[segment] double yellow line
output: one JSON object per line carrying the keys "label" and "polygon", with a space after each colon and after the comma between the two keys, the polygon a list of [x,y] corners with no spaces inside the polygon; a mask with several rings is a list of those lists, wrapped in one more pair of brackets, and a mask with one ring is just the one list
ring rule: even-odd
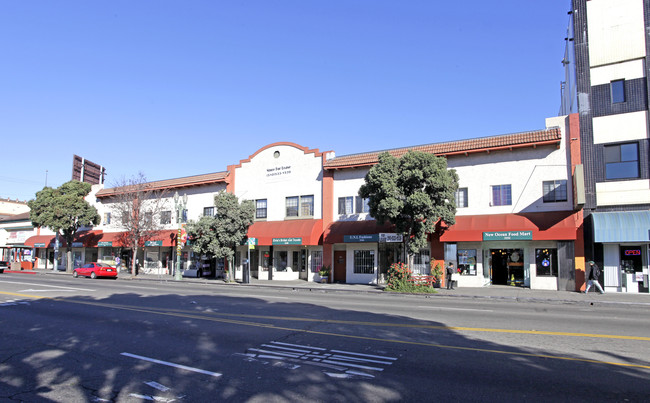
{"label": "double yellow line", "polygon": [[250,319],[275,320],[299,322],[307,322],[329,324],[339,324],[359,326],[410,328],[463,331],[468,332],[482,332],[577,337],[581,337],[646,341],[650,341],[650,337],[616,335],[545,331],[485,328],[404,324],[319,319],[292,317],[234,314],[213,312],[207,313],[192,313],[185,310],[156,308],[147,308],[96,302],[73,300],[54,297],[39,296],[6,292],[0,292],[2,294],[37,299],[49,299],[63,302],[139,312],[160,315],[256,327],[260,327],[272,329],[362,340],[411,345],[457,350],[483,352],[516,356],[531,357],[591,363],[634,368],[650,369],[650,365],[646,365],[604,361],[581,358],[500,350],[446,345],[431,343],[353,335],[279,326],[272,324],[241,320],[241,318]]}

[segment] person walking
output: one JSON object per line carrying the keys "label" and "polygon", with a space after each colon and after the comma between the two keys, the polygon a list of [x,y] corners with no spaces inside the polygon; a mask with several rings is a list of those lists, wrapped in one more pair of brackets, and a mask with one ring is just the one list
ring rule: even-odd
{"label": "person walking", "polygon": [[446,281],[447,289],[449,290],[453,290],[452,275],[454,272],[454,266],[453,262],[449,262],[446,268]]}
{"label": "person walking", "polygon": [[596,265],[594,261],[589,261],[588,264],[590,268],[589,271],[587,286],[584,293],[588,293],[593,284],[598,289],[601,294],[605,293],[598,281],[598,278],[600,274],[600,268]]}

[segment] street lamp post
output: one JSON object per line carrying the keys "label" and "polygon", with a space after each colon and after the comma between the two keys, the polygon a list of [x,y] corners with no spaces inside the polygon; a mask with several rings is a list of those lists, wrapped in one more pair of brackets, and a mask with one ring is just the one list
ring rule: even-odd
{"label": "street lamp post", "polygon": [[177,216],[178,227],[177,238],[177,258],[174,278],[177,282],[182,280],[181,265],[181,258],[182,246],[181,242],[182,226],[182,214],[186,207],[187,203],[187,194],[184,194],[182,198],[179,195],[177,190],[174,195],[174,200]]}

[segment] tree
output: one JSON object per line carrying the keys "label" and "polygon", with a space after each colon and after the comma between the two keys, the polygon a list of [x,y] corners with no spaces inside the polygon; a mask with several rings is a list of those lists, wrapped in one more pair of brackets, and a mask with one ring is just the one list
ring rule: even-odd
{"label": "tree", "polygon": [[91,192],[91,184],[73,180],[63,184],[58,188],[45,187],[40,191],[36,193],[36,198],[27,202],[30,209],[30,220],[35,227],[46,227],[63,236],[67,245],[67,259],[66,272],[72,272],[73,268],[71,249],[75,233],[82,227],[88,227],[99,224],[100,217],[95,207],[89,204],[84,198]]}
{"label": "tree", "polygon": [[167,208],[166,192],[153,186],[141,172],[139,174],[129,179],[122,178],[113,188],[113,194],[109,202],[111,211],[117,225],[124,231],[121,239],[124,245],[130,245],[132,250],[131,269],[132,275],[136,275],[136,262],[138,247],[144,247],[146,242],[155,238],[163,227],[161,223],[161,215]]}
{"label": "tree", "polygon": [[368,198],[370,214],[380,224],[387,222],[395,225],[397,233],[403,233],[410,264],[414,254],[426,247],[428,234],[435,232],[436,224],[440,219],[449,225],[455,224],[455,192],[458,187],[458,176],[454,169],[447,169],[446,159],[432,154],[411,150],[398,159],[387,152],[380,154],[378,163],[370,169],[359,192],[360,197]]}
{"label": "tree", "polygon": [[216,216],[203,216],[197,221],[190,221],[186,227],[187,234],[192,240],[192,250],[197,253],[227,259],[228,263],[229,280],[234,281],[233,261],[237,246],[241,245],[247,234],[249,226],[253,223],[255,207],[252,201],[246,199],[240,203],[237,197],[233,194],[223,191],[214,196],[214,200],[216,208]]}

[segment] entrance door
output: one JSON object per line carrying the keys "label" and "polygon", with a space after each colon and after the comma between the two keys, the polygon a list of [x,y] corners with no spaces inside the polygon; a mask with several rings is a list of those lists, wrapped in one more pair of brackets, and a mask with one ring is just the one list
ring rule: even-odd
{"label": "entrance door", "polygon": [[334,257],[333,280],[334,282],[338,282],[345,283],[346,281],[346,251],[334,251]]}
{"label": "entrance door", "polygon": [[492,260],[492,284],[507,285],[512,285],[523,286],[524,282],[524,271],[523,250],[519,249],[493,249],[490,251]]}

